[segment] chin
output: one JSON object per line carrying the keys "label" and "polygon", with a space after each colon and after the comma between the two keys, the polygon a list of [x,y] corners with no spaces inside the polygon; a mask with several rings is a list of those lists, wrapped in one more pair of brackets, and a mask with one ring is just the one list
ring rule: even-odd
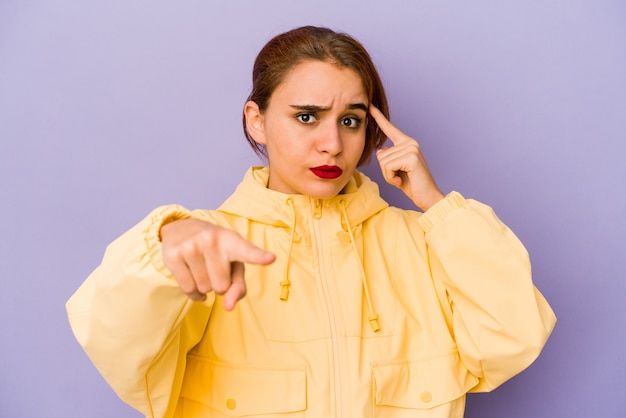
{"label": "chin", "polygon": [[336,193],[321,194],[317,194],[311,193],[313,194],[308,194],[309,197],[317,199],[329,199],[333,198],[339,194],[338,192]]}
{"label": "chin", "polygon": [[345,186],[345,184],[341,185],[335,185],[325,185],[322,187],[312,188],[305,193],[303,193],[310,197],[320,199],[330,199],[337,196]]}

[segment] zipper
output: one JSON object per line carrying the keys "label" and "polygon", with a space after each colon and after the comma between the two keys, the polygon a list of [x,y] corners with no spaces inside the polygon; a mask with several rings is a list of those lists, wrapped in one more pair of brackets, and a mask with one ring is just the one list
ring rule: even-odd
{"label": "zipper", "polygon": [[313,214],[313,221],[317,254],[319,261],[320,279],[325,298],[331,334],[332,358],[332,370],[334,379],[335,393],[335,417],[343,417],[343,398],[342,371],[340,351],[341,339],[339,333],[338,319],[333,301],[332,293],[330,289],[329,282],[328,270],[326,266],[326,256],[322,242],[322,203],[321,199],[314,199]]}

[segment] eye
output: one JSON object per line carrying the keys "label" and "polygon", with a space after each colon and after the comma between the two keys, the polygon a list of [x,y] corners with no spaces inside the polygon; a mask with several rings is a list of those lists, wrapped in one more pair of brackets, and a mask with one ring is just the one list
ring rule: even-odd
{"label": "eye", "polygon": [[352,117],[347,117],[341,120],[341,125],[348,128],[353,129],[358,129],[362,123],[362,119],[354,116],[350,116]]}
{"label": "eye", "polygon": [[314,115],[310,113],[301,113],[297,115],[296,114],[296,119],[302,123],[305,124],[311,124],[315,122],[316,120]]}

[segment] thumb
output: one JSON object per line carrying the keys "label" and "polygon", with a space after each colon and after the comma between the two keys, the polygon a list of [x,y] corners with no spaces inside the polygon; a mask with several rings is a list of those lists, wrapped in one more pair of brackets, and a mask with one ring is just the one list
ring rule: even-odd
{"label": "thumb", "polygon": [[238,301],[244,297],[246,293],[246,285],[244,276],[245,268],[243,263],[237,262],[233,262],[231,265],[231,284],[227,291],[224,294],[224,298],[223,300],[225,309],[229,311],[233,310]]}

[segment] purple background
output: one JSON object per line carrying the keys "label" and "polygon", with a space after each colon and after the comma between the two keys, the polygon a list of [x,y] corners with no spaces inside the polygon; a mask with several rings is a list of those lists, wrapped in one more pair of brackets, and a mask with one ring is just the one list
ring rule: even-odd
{"label": "purple background", "polygon": [[[420,141],[440,186],[490,203],[527,245],[534,264],[535,281],[555,309],[560,321],[543,354],[532,367],[491,394],[469,396],[467,417],[624,417],[626,357],[625,257],[626,214],[626,3],[622,1],[383,1],[371,2],[213,1],[161,2],[108,0],[91,2],[0,0],[0,267],[2,275],[0,293],[0,417],[138,417],[106,385],[71,336],[63,303],[97,264],[106,245],[157,205],[176,202],[191,207],[214,208],[229,195],[249,165],[258,163],[240,133],[240,112],[250,87],[249,73],[256,53],[271,36],[301,24],[319,24],[346,31],[361,40],[371,52],[388,87],[393,122]],[[383,195],[395,205],[410,207],[408,199],[383,184]],[[365,170],[380,180],[376,165]]]}

